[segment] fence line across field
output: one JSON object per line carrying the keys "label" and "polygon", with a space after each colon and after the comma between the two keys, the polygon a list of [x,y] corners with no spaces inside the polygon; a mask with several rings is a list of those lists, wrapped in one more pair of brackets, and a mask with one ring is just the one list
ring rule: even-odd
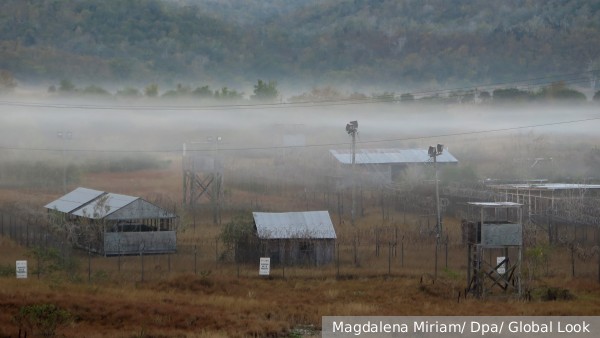
{"label": "fence line across field", "polygon": [[[193,274],[201,277],[213,274],[231,274],[242,277],[257,277],[259,261],[247,263],[236,262],[233,250],[215,236],[203,237],[197,233],[194,239],[187,239],[178,243],[177,252],[157,255],[152,255],[141,248],[136,255],[118,255],[106,257],[96,255],[83,249],[74,249],[65,238],[60,238],[50,232],[44,219],[19,215],[5,211],[0,214],[0,234],[29,249],[30,273],[31,278],[45,278],[53,273],[43,264],[50,264],[42,254],[51,250],[54,258],[62,264],[64,270],[83,281],[93,282],[113,278],[118,278],[134,282],[158,280],[179,274]],[[367,275],[372,276],[401,275],[408,271],[414,274],[430,274],[433,269],[433,250],[435,239],[419,231],[424,225],[423,220],[414,220],[412,224],[394,225],[376,225],[358,230],[348,228],[337,238],[333,263],[323,266],[316,266],[310,263],[294,265],[272,264],[271,276],[284,278],[331,277],[349,275]],[[598,247],[584,242],[572,244],[565,243],[550,250],[551,255],[540,262],[528,263],[539,265],[538,270],[550,273],[561,267],[564,273],[574,276],[593,276],[598,266],[594,260],[599,254]],[[449,275],[463,272],[467,268],[460,236],[452,234],[445,237],[440,252],[441,262]],[[564,234],[584,238],[582,234],[595,228],[583,228],[576,234],[565,229]],[[2,265],[15,264],[11,261],[0,261]],[[495,261],[495,257],[489,256],[490,260]]]}

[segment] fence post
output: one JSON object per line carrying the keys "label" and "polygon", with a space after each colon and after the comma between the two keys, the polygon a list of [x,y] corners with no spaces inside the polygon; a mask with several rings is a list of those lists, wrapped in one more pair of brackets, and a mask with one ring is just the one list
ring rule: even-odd
{"label": "fence post", "polygon": [[219,237],[215,238],[215,261],[217,264],[217,268],[218,266],[218,238]]}
{"label": "fence post", "polygon": [[142,264],[142,284],[144,281],[144,249],[145,247],[143,241],[140,246],[140,260]]}
{"label": "fence post", "polygon": [[29,218],[26,223],[26,247],[29,247]]}
{"label": "fence post", "polygon": [[572,277],[575,277],[575,247],[574,245],[570,248],[571,250],[571,257]]}
{"label": "fence post", "polygon": [[388,253],[388,276],[391,276],[391,266],[392,248],[392,243],[390,240],[389,244]]}
{"label": "fence post", "polygon": [[448,269],[448,247],[449,237],[447,234],[445,244],[445,268]]}
{"label": "fence post", "polygon": [[88,242],[88,244],[88,283],[91,283],[91,259],[90,246]]}
{"label": "fence post", "polygon": [[121,270],[121,261],[122,253],[120,243],[120,239],[119,237],[118,246],[118,261],[117,259],[118,265],[118,271],[120,274]]}
{"label": "fence post", "polygon": [[404,236],[402,236],[401,245],[401,267],[404,267]]}
{"label": "fence post", "polygon": [[337,243],[337,257],[336,264],[337,272],[336,277],[339,278],[340,276],[340,245],[341,244]]}
{"label": "fence post", "polygon": [[197,275],[197,245],[194,245],[194,274]]}
{"label": "fence post", "polygon": [[376,253],[376,257],[379,257],[380,251],[380,247],[379,232],[377,226],[375,229],[375,244],[376,248],[375,253]]}
{"label": "fence post", "polygon": [[141,281],[143,284],[144,280],[144,259],[143,248],[141,251],[140,249],[141,266]]}
{"label": "fence post", "polygon": [[41,252],[41,248],[38,247],[38,251],[36,256],[37,260],[37,274],[38,280],[40,279],[41,269],[40,254],[41,256],[40,250]]}

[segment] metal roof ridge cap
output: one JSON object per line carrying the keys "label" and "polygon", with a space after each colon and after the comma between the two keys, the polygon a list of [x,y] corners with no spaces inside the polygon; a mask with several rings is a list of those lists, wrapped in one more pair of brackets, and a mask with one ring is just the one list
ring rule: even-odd
{"label": "metal roof ridge cap", "polygon": [[[102,197],[108,194],[108,192],[102,191],[101,191],[102,193],[91,200],[87,202],[82,204],[76,208],[68,212],[67,213],[67,214],[71,214],[89,205],[97,200]],[[83,188],[86,189],[88,188]],[[89,189],[92,190],[94,189]]]}

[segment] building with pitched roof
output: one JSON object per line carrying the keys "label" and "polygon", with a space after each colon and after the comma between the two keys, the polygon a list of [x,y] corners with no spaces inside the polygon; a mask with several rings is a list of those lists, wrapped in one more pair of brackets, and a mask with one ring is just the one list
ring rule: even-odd
{"label": "building with pitched roof", "polygon": [[[362,182],[370,182],[380,184],[389,184],[395,180],[401,172],[410,166],[430,163],[431,159],[428,153],[428,149],[416,149],[379,148],[375,149],[357,149],[355,155],[355,163],[360,172]],[[330,149],[330,154],[338,165],[338,175],[342,180],[348,181],[350,174],[349,170],[352,164],[352,151],[347,149],[345,150],[340,150]],[[446,165],[449,164],[458,164],[458,160],[448,151],[446,150],[436,158],[438,164]]]}
{"label": "building with pitched roof", "polygon": [[176,234],[174,230],[174,222],[177,216],[141,198],[132,196],[112,193],[80,187],[45,205],[52,223],[65,231],[70,241],[76,246],[104,255],[153,254],[176,252]]}
{"label": "building with pitched roof", "polygon": [[276,264],[295,265],[299,264],[316,265],[322,265],[332,262],[335,256],[335,249],[336,233],[328,211],[306,211],[302,212],[268,213],[264,212],[253,212],[253,216],[256,234],[260,243],[260,256],[265,257],[270,257],[272,262]]}

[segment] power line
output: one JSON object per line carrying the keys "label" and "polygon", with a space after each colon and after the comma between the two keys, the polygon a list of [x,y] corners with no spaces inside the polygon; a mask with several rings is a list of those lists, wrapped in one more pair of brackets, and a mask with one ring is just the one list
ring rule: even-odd
{"label": "power line", "polygon": [[[600,116],[591,118],[579,119],[544,123],[511,127],[488,129],[451,133],[409,137],[399,138],[358,141],[357,144],[368,144],[385,143],[400,142],[422,140],[437,138],[454,137],[519,130],[523,129],[538,128],[561,125],[580,123],[600,120]],[[128,150],[124,149],[88,149],[82,148],[76,149],[40,148],[12,147],[0,146],[0,150],[43,152],[60,152],[64,151],[69,152],[106,153],[178,153],[182,151],[181,149],[152,149],[148,150],[138,149],[132,149]],[[220,148],[219,151],[254,151],[267,150],[329,147],[348,146],[347,142],[342,143],[326,143],[291,146],[238,147]],[[209,149],[185,150],[188,152],[211,152],[215,150]]]}

